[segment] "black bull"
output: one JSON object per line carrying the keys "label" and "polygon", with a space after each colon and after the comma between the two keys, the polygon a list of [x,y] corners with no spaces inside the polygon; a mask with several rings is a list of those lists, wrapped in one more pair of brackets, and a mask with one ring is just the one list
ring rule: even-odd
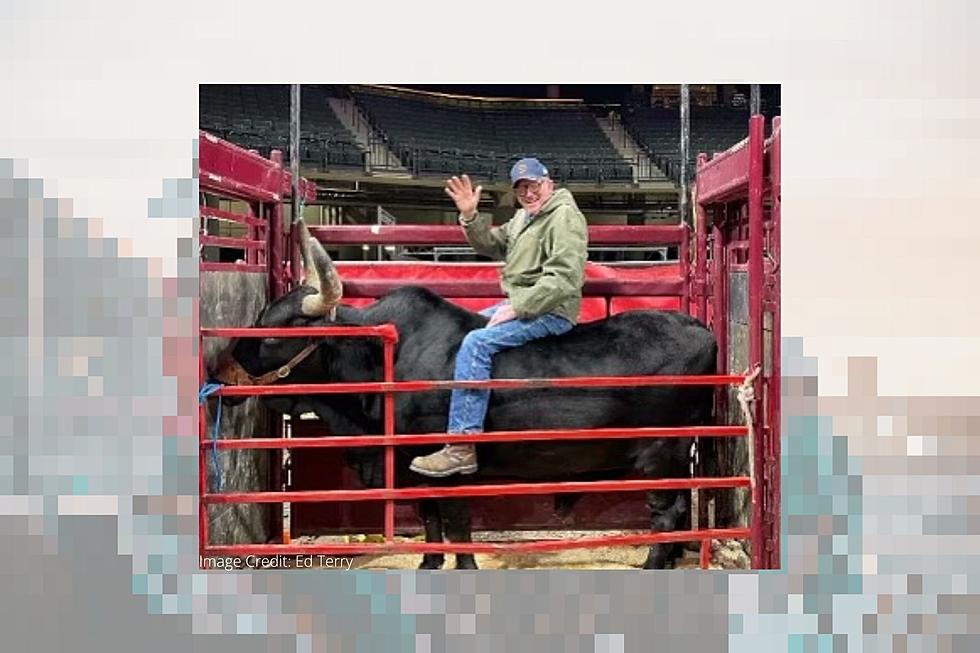
{"label": "black bull", "polygon": [[[494,378],[713,374],[716,367],[716,344],[712,333],[696,320],[681,313],[636,311],[581,325],[563,336],[545,338],[494,356]],[[401,287],[362,310],[337,305],[342,288],[327,254],[302,226],[307,282],[267,306],[255,326],[268,327],[396,324],[400,338],[395,352],[395,379],[452,379],[455,355],[466,332],[485,325],[486,318],[463,309],[420,287]],[[407,469],[412,456],[433,451],[436,447],[399,447],[396,451],[396,477],[401,484],[457,484],[489,479],[551,480],[560,481],[621,477],[634,471],[651,478],[687,476],[691,440],[687,438],[485,443],[477,445],[479,470],[475,475],[437,480],[422,477]],[[493,390],[485,425],[488,431],[502,430],[705,425],[711,418],[713,390],[710,386],[658,386],[629,388]],[[378,381],[383,375],[382,346],[378,338],[342,337],[324,339],[296,364],[286,381],[292,383]],[[381,434],[383,430],[382,394],[322,394],[318,395],[268,397],[264,400],[274,410],[290,415],[315,412],[330,433],[337,435]],[[300,338],[248,338],[237,341],[212,375],[225,383],[249,383],[286,365],[310,343]],[[447,390],[395,395],[396,433],[426,433],[446,431],[449,397]],[[463,498],[420,501],[427,542],[470,542],[471,530],[468,502]],[[647,492],[653,532],[690,528],[690,513],[685,491]],[[347,458],[368,485],[382,485],[380,448],[351,451]],[[651,545],[645,568],[661,568],[673,564],[680,545]],[[440,568],[443,554],[426,554],[420,568]],[[457,568],[476,568],[473,555],[457,555]]]}

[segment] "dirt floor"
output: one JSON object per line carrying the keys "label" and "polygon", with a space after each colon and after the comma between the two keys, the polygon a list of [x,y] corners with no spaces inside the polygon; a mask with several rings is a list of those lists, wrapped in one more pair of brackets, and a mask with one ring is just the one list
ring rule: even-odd
{"label": "dirt floor", "polygon": [[[475,554],[477,565],[482,569],[640,569],[647,556],[647,546],[615,546],[529,554],[520,553],[488,554]],[[631,531],[497,531],[473,533],[473,541],[512,541],[546,539],[571,539],[609,534],[623,534]],[[750,560],[741,543],[735,540],[713,540],[711,569],[749,569]],[[354,558],[353,569],[416,569],[421,561],[421,554],[393,554],[389,555],[367,555]],[[384,541],[380,536],[303,536],[293,540],[295,544],[318,544]],[[699,568],[697,545],[693,544],[678,563],[677,568]],[[447,554],[444,569],[455,568],[454,554]],[[423,540],[420,536],[415,538],[397,537],[398,541]]]}

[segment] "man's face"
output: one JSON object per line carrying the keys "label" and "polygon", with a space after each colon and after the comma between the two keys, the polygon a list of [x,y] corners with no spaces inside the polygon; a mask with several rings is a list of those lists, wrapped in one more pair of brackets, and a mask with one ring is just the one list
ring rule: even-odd
{"label": "man's face", "polygon": [[550,179],[543,179],[538,181],[526,180],[522,180],[518,181],[515,187],[515,192],[519,203],[528,213],[533,214],[538,212],[551,196],[554,190],[554,182]]}

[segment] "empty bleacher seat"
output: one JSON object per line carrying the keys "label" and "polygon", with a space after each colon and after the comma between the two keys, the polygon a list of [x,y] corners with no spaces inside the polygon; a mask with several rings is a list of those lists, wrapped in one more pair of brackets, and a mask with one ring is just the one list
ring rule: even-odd
{"label": "empty bleacher seat", "polygon": [[[678,108],[631,106],[624,110],[622,119],[633,137],[648,153],[652,159],[668,176],[677,181],[680,175],[680,114]],[[724,151],[747,136],[749,114],[746,108],[734,109],[723,107],[700,107],[692,106],[690,110],[690,142],[688,164],[692,177],[698,154],[702,151],[710,156],[716,152]]]}
{"label": "empty bleacher seat", "polygon": [[[272,149],[282,150],[287,165],[289,154],[290,104],[290,90],[288,85],[200,85],[200,123],[203,128],[244,147],[256,149],[266,157]],[[344,95],[344,88],[336,86],[304,85],[301,90],[300,124],[301,136],[300,158],[302,163],[315,167],[340,166],[363,166],[364,153],[354,136],[337,118],[328,104],[328,98]]]}
{"label": "empty bleacher seat", "polygon": [[[406,164],[419,173],[445,174],[463,172],[484,177],[505,178],[513,162],[525,155],[536,155],[551,167],[556,178],[572,178],[583,181],[598,181],[580,173],[575,166],[564,162],[572,157],[582,159],[582,172],[598,171],[601,161],[610,161],[608,179],[632,180],[629,162],[623,159],[598,125],[590,109],[581,105],[551,105],[502,108],[491,102],[452,103],[442,99],[372,90],[354,89],[354,98]],[[437,157],[421,153],[425,150],[445,152]],[[621,174],[625,168],[630,174]]]}

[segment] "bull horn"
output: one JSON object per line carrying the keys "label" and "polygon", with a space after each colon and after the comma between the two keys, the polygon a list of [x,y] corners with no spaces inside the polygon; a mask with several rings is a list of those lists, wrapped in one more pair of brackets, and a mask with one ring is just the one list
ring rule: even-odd
{"label": "bull horn", "polygon": [[304,296],[301,309],[304,315],[311,317],[317,317],[329,314],[332,320],[335,316],[336,308],[342,297],[343,290],[341,281],[332,260],[319,242],[311,236],[304,221],[301,219],[297,221],[298,234],[306,275],[305,284],[317,289],[317,294]]}

